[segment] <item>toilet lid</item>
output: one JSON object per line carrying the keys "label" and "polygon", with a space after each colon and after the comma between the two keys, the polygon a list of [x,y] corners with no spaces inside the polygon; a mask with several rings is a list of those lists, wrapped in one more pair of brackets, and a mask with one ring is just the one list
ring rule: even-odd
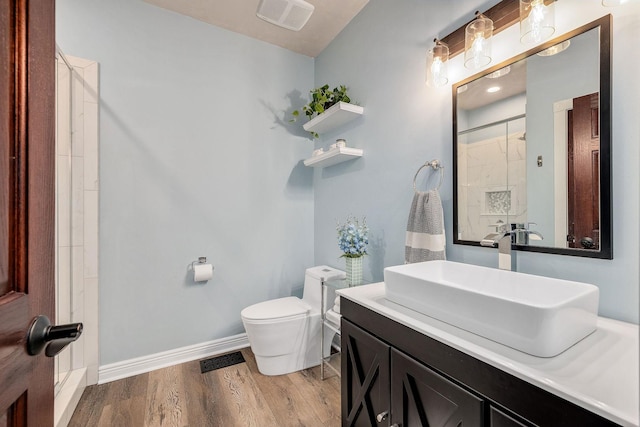
{"label": "toilet lid", "polygon": [[253,320],[260,320],[279,319],[298,316],[305,315],[311,310],[311,306],[297,297],[287,297],[261,302],[247,307],[241,311],[241,315],[244,319]]}

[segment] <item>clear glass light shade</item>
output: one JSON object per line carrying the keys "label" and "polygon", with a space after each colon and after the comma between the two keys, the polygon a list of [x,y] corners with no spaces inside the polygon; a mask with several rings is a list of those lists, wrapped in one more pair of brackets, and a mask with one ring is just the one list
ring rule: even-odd
{"label": "clear glass light shade", "polygon": [[602,5],[608,7],[613,7],[623,5],[627,3],[631,3],[633,1],[631,0],[602,0]]}
{"label": "clear glass light shade", "polygon": [[471,69],[477,69],[487,65],[491,62],[491,39],[493,32],[493,21],[480,14],[477,19],[468,24],[465,30],[465,44],[464,67]]}
{"label": "clear glass light shade", "polygon": [[427,58],[426,81],[428,86],[435,87],[440,87],[445,86],[448,82],[448,68],[449,50],[447,46],[443,44],[437,43],[432,49],[427,52]]}
{"label": "clear glass light shade", "polygon": [[565,40],[565,41],[544,50],[537,53],[538,56],[552,56],[562,52],[567,49],[569,48],[571,41],[569,40]]}
{"label": "clear glass light shade", "polygon": [[520,27],[521,41],[523,44],[538,43],[550,37],[555,31],[555,25],[554,0],[546,6],[544,0],[520,0]]}

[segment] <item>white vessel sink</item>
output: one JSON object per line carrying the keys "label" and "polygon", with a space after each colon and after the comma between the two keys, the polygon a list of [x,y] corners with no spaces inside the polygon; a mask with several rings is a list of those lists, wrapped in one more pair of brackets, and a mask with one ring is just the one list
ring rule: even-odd
{"label": "white vessel sink", "polygon": [[386,290],[386,299],[460,328],[532,355],[542,357],[556,356],[591,333],[595,331],[599,298],[599,289],[593,285],[447,261],[431,261],[385,268],[384,275]]}

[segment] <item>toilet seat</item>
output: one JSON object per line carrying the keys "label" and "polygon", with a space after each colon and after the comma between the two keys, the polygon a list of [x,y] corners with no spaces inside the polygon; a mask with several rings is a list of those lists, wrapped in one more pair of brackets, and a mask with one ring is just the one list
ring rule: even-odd
{"label": "toilet seat", "polygon": [[253,323],[271,323],[275,321],[292,320],[299,317],[305,317],[312,310],[311,306],[302,300],[296,297],[286,297],[277,299],[260,302],[245,308],[241,312],[241,317]]}

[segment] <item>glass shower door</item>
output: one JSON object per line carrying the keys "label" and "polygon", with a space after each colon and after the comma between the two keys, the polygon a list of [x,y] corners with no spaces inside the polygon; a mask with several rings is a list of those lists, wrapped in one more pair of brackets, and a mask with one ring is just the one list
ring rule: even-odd
{"label": "glass shower door", "polygon": [[58,47],[55,60],[56,80],[56,204],[55,208],[56,226],[55,319],[50,319],[54,325],[80,323],[84,325],[83,335],[55,357],[55,380],[54,423],[56,427],[66,426],[85,387],[98,382],[98,336],[97,332],[98,274],[98,254],[99,164],[98,160],[99,146],[99,94],[98,63],[92,60],[64,55]]}
{"label": "glass shower door", "polygon": [[[56,57],[56,209],[56,238],[55,311],[56,315],[54,323],[58,325],[72,323],[73,269],[73,251],[72,218],[73,206],[72,129],[72,74],[73,70],[66,60],[61,52],[57,52]],[[58,394],[72,368],[73,344],[55,357],[54,368],[55,395]]]}

